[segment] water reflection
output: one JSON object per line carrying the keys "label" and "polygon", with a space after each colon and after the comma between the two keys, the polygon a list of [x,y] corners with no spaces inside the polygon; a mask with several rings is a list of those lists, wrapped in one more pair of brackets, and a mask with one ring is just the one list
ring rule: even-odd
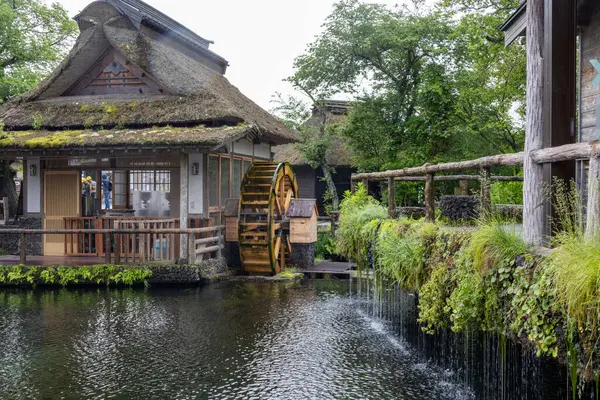
{"label": "water reflection", "polygon": [[369,312],[368,301],[352,294],[347,282],[322,281],[298,284],[215,284],[204,288],[132,290],[74,290],[30,291],[4,290],[0,295],[0,398],[28,399],[35,398],[136,398],[296,399],[317,398],[346,399],[456,399],[473,397],[463,387],[451,383],[449,377],[420,361],[400,337],[396,336],[388,323]]}

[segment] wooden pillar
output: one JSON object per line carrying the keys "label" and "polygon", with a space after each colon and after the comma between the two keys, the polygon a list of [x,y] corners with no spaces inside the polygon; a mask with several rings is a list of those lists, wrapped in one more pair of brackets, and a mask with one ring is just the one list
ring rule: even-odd
{"label": "wooden pillar", "polygon": [[187,262],[189,265],[193,265],[196,261],[195,247],[195,234],[191,233],[189,234],[188,235],[188,258]]}
{"label": "wooden pillar", "polygon": [[26,261],[26,255],[27,251],[26,246],[26,237],[25,233],[20,233],[19,243],[20,257],[20,263],[25,265]]}
{"label": "wooden pillar", "polygon": [[395,219],[397,217],[396,208],[396,187],[394,178],[388,178],[388,215],[391,219]]}
{"label": "wooden pillar", "polygon": [[586,214],[587,218],[586,225],[585,238],[588,240],[596,236],[600,228],[600,155],[593,155],[590,160],[590,163],[588,175],[588,189]]}
{"label": "wooden pillar", "polygon": [[[182,152],[180,156],[180,229],[188,229],[189,188],[189,154]],[[180,250],[179,259],[180,263],[187,263],[189,256],[188,250],[189,248],[189,241],[187,235],[183,234],[179,234]]]}
{"label": "wooden pillar", "polygon": [[425,188],[425,198],[426,216],[426,220],[430,222],[435,222],[435,193],[434,178],[434,174],[430,173],[426,175]]}
{"label": "wooden pillar", "polygon": [[356,190],[356,184],[355,180],[351,178],[351,183],[350,181],[351,187],[351,194],[354,194]]}
{"label": "wooden pillar", "polygon": [[369,183],[368,179],[363,179],[362,182],[364,188],[367,194],[369,194]]}
{"label": "wooden pillar", "polygon": [[480,212],[483,217],[491,211],[491,172],[489,167],[481,168],[480,175],[480,182],[481,190],[480,194],[481,200],[481,207]]}
{"label": "wooden pillar", "polygon": [[527,106],[525,151],[524,160],[524,184],[523,189],[524,201],[523,220],[524,238],[527,244],[535,246],[541,246],[547,231],[547,215],[544,208],[545,198],[542,188],[545,180],[543,166],[537,164],[532,160],[530,155],[532,151],[542,149],[544,136],[543,121],[544,113],[543,109],[544,89],[543,70],[544,72],[543,55],[544,33],[544,0],[528,0],[527,9],[527,95],[526,102]]}
{"label": "wooden pillar", "polygon": [[459,181],[460,195],[466,196],[467,194],[468,196],[468,180],[464,179]]}

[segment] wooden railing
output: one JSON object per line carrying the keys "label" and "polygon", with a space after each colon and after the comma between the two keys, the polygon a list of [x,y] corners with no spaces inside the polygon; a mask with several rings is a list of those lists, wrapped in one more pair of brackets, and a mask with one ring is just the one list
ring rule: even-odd
{"label": "wooden railing", "polygon": [[[181,262],[193,264],[204,259],[221,257],[221,252],[224,247],[224,242],[223,238],[224,226],[212,226],[201,228],[189,228],[185,229],[177,228],[151,229],[145,228],[103,229],[92,228],[88,229],[2,229],[3,234],[9,234],[19,235],[20,261],[23,265],[27,261],[26,246],[26,235],[61,235],[78,237],[88,235],[95,238],[101,236],[103,240],[105,263],[110,264],[153,262],[158,262],[170,264]],[[181,260],[179,253],[174,251],[175,248],[179,249],[179,240],[170,239],[172,245],[170,250],[163,250],[162,242],[158,241],[160,247],[156,250],[157,239],[169,237],[181,239],[181,235],[185,235],[190,245],[185,259]],[[208,242],[212,245],[207,247]]]}
{"label": "wooden railing", "polygon": [[[104,256],[107,248],[104,242],[104,236],[91,232],[95,229],[121,230],[126,229],[158,230],[163,229],[175,229],[180,227],[180,218],[148,217],[64,217],[64,228],[75,232],[64,235],[64,256]],[[109,250],[113,253],[114,243],[119,242],[121,256],[126,260],[145,262],[152,260],[174,262],[179,255],[180,241],[176,234],[150,235],[138,236],[133,234],[127,235],[122,234],[118,238],[112,237],[113,246]],[[188,219],[188,226],[192,228],[201,228],[213,226],[213,221],[208,218],[193,217]],[[198,239],[205,238],[205,234],[198,234]]]}
{"label": "wooden railing", "polygon": [[[538,176],[532,172],[531,165],[536,165],[567,161],[584,160],[590,160],[588,180],[586,224],[586,237],[596,235],[600,229],[600,142],[584,142],[531,151],[527,155],[523,153],[507,154],[484,157],[472,160],[431,165],[378,172],[353,174],[351,178],[353,192],[356,182],[361,181],[367,189],[369,181],[388,180],[388,192],[389,216],[396,217],[395,186],[395,181],[425,181],[425,195],[426,217],[429,221],[435,218],[434,199],[434,181],[478,179],[481,183],[481,191],[482,211],[488,210],[491,206],[490,189],[490,182],[494,180],[524,180],[519,177],[497,177],[491,176],[491,167],[498,166],[520,166],[525,164],[525,186],[524,191],[534,191],[538,192],[543,190],[544,181],[538,181]],[[540,232],[545,225],[543,219],[548,217],[540,213],[530,211],[541,208],[541,204],[533,204],[534,199],[524,196],[524,226],[526,238],[531,237],[541,237]],[[435,175],[442,173],[453,173],[469,170],[479,170],[479,175]],[[532,235],[528,235],[528,230],[534,231]],[[532,244],[541,244],[534,240]]]}

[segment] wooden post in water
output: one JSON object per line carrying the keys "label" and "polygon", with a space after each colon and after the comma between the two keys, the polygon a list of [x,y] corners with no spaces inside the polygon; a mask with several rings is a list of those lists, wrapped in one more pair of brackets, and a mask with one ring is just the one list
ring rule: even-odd
{"label": "wooden post in water", "polygon": [[393,178],[388,178],[388,215],[391,219],[395,219],[397,217],[396,208],[396,190],[395,179]]}
{"label": "wooden post in water", "polygon": [[21,265],[26,263],[26,251],[27,253],[26,244],[26,237],[25,233],[21,233],[20,236],[19,243],[20,257],[20,261]]}
{"label": "wooden post in water", "polygon": [[484,216],[491,211],[491,172],[489,167],[481,168],[480,177],[480,182],[481,190],[480,195],[481,199],[481,215]]}
{"label": "wooden post in water", "polygon": [[434,174],[426,174],[425,189],[425,198],[426,216],[426,220],[430,222],[435,222],[435,193],[434,178]]}
{"label": "wooden post in water", "polygon": [[593,154],[591,158],[589,167],[588,178],[587,213],[587,217],[585,235],[585,239],[590,239],[597,235],[600,228],[600,155]]}
{"label": "wooden post in water", "polygon": [[531,157],[532,152],[543,148],[544,135],[543,122],[544,118],[543,107],[544,80],[543,73],[544,20],[544,0],[528,0],[526,16],[528,21],[527,26],[527,99],[526,134],[524,160],[524,183],[523,190],[524,202],[523,219],[524,239],[528,245],[539,246],[543,245],[544,233],[546,228],[545,201],[544,194],[542,189],[544,181],[544,167],[534,162]]}

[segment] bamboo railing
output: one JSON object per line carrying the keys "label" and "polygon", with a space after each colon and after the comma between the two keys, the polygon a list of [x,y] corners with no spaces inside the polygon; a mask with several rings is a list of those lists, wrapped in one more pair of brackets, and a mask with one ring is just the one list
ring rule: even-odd
{"label": "bamboo railing", "polygon": [[[367,190],[369,181],[388,180],[388,200],[390,217],[396,218],[395,181],[420,181],[425,182],[425,196],[426,218],[431,221],[435,218],[434,199],[434,182],[439,181],[461,181],[461,188],[466,180],[479,180],[481,184],[481,192],[482,210],[487,210],[491,207],[490,190],[490,181],[522,181],[522,177],[504,177],[491,175],[491,168],[497,166],[521,166],[525,164],[525,175],[534,175],[528,169],[524,153],[513,153],[484,157],[472,160],[437,164],[379,172],[351,174],[352,191],[354,191],[356,182],[361,181]],[[590,237],[596,234],[600,229],[600,142],[585,142],[541,149],[529,152],[527,156],[533,166],[557,162],[581,160],[590,160],[588,179],[588,187],[586,225],[586,236]],[[544,220],[524,224],[525,229],[543,229]],[[478,169],[479,175],[435,175],[441,173],[455,173]],[[537,191],[543,190],[544,181],[534,182],[534,187],[523,188],[524,190]],[[540,206],[533,204],[527,204],[528,197],[525,197],[524,210],[533,209]],[[524,212],[524,218],[547,218],[539,213],[530,215]]]}

